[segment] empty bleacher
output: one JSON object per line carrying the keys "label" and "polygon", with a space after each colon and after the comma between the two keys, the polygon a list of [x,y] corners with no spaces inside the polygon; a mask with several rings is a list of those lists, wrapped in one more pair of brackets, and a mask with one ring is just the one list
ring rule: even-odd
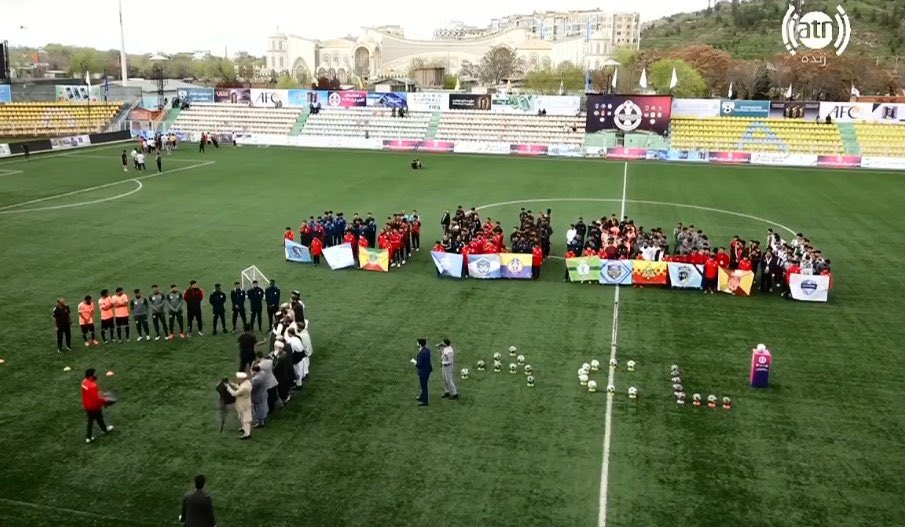
{"label": "empty bleacher", "polygon": [[301,131],[301,135],[314,136],[333,136],[364,137],[366,133],[368,137],[378,139],[424,139],[433,114],[420,112],[408,112],[404,118],[393,117],[391,108],[323,108],[316,114],[309,115]]}
{"label": "empty bleacher", "polygon": [[94,104],[89,105],[85,104],[57,101],[55,102],[21,102],[0,104],[0,136],[11,137],[19,136],[32,137],[79,135],[103,132],[122,108],[122,104],[117,102]]}
{"label": "empty bleacher", "polygon": [[905,157],[905,126],[898,124],[870,123],[856,123],[854,126],[858,142],[860,146],[861,155],[868,156],[891,157]]}
{"label": "empty bleacher", "polygon": [[787,119],[716,118],[706,119],[693,119],[673,118],[671,135],[672,148],[680,150],[768,152],[787,153],[803,153],[823,155],[836,155],[845,153],[839,129],[836,125],[801,120]]}
{"label": "empty bleacher", "polygon": [[200,103],[193,103],[190,108],[182,111],[171,126],[171,130],[180,132],[195,133],[207,132],[212,133],[225,133],[234,132],[289,135],[302,113],[302,108],[266,108],[250,107],[246,104]]}
{"label": "empty bleacher", "polygon": [[435,139],[457,141],[476,141],[545,144],[569,144],[580,145],[584,142],[585,128],[585,116],[556,116],[552,115],[540,116],[532,114],[508,114],[479,111],[463,110],[442,114]]}

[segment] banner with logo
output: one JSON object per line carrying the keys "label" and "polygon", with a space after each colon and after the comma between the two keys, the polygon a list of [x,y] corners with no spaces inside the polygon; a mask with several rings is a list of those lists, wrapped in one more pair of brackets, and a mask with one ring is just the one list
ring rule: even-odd
{"label": "banner with logo", "polygon": [[835,155],[819,155],[816,164],[818,167],[837,168],[859,168],[861,165],[861,156]]}
{"label": "banner with logo", "polygon": [[549,150],[548,145],[530,144],[510,144],[510,153],[514,155],[537,156],[546,156]]}
{"label": "banner with logo", "polygon": [[306,263],[311,263],[312,259],[308,247],[296,242],[288,240],[284,240],[284,251],[286,260],[291,262]]}
{"label": "banner with logo", "polygon": [[342,269],[355,266],[355,263],[352,250],[350,243],[345,243],[340,245],[324,248],[323,255],[328,264],[332,270]]}
{"label": "banner with logo", "polygon": [[547,155],[553,157],[584,157],[585,153],[584,148],[579,145],[557,144],[548,145]]}
{"label": "banner with logo", "polygon": [[631,260],[601,260],[600,283],[607,285],[631,285],[633,278],[633,269]]}
{"label": "banner with logo", "polygon": [[751,154],[750,163],[758,165],[769,165],[792,166],[802,167],[807,166],[816,166],[818,158],[816,154],[773,153],[766,153],[756,152]]}
{"label": "banner with logo", "polygon": [[247,88],[214,88],[214,102],[219,103],[246,104],[251,103],[251,89]]}
{"label": "banner with logo", "polygon": [[703,285],[703,278],[704,266],[673,262],[668,262],[669,281],[671,287],[678,288],[702,289]]}
{"label": "banner with logo", "polygon": [[720,115],[724,117],[764,118],[770,117],[770,101],[740,100],[733,100],[725,99],[721,101],[720,110]]}
{"label": "banner with logo", "polygon": [[668,161],[695,162],[707,162],[709,159],[709,152],[690,151],[682,150],[647,150],[645,159],[649,160]]}
{"label": "banner with logo", "polygon": [[368,93],[365,91],[348,90],[346,91],[330,91],[326,92],[318,91],[319,101],[323,107],[338,108],[363,107],[367,105],[367,97]]}
{"label": "banner with logo", "polygon": [[214,88],[185,88],[177,90],[177,97],[183,101],[190,104],[195,103],[211,103],[215,102],[214,93]]}
{"label": "banner with logo", "polygon": [[905,158],[877,157],[868,157],[866,156],[861,158],[861,167],[866,168],[888,170],[905,170]]}
{"label": "banner with logo", "polygon": [[54,150],[66,149],[86,146],[90,145],[90,139],[88,135],[81,135],[77,136],[50,138],[51,148]]}
{"label": "banner with logo", "polygon": [[425,140],[398,139],[392,140],[383,140],[383,149],[397,151],[409,151],[450,153],[454,151],[455,143],[451,141]]}
{"label": "banner with logo", "polygon": [[317,91],[298,89],[289,89],[287,92],[287,98],[285,106],[294,107],[307,107],[311,104],[318,101]]}
{"label": "banner with logo", "polygon": [[674,118],[689,118],[693,119],[704,118],[712,118],[721,116],[719,99],[673,99],[671,109],[671,116]]}
{"label": "banner with logo", "polygon": [[592,257],[584,257],[566,258],[566,264],[570,282],[600,282],[601,264],[600,257],[594,256]]}
{"label": "banner with logo", "polygon": [[712,151],[708,153],[708,160],[710,163],[727,164],[750,164],[752,154],[747,152],[720,152]]}
{"label": "banner with logo", "polygon": [[819,102],[818,119],[824,120],[829,116],[834,122],[849,122],[872,121],[874,108],[872,103],[846,102]]}
{"label": "banner with logo", "polygon": [[642,148],[624,147],[612,147],[606,149],[605,158],[617,160],[640,160],[647,159],[647,149]]}
{"label": "banner with logo", "polygon": [[451,95],[447,92],[416,92],[407,94],[408,104],[409,111],[422,112],[438,112],[447,111],[450,107],[449,96]]}
{"label": "banner with logo", "polygon": [[510,143],[496,142],[490,142],[456,141],[453,150],[456,153],[479,154],[499,154],[506,155],[510,154],[511,147]]}
{"label": "banner with logo", "polygon": [[905,104],[899,103],[873,103],[872,120],[877,122],[898,124],[897,123],[905,122]]}
{"label": "banner with logo", "polygon": [[97,102],[102,99],[102,86],[91,86],[90,93],[87,85],[55,85],[55,99],[58,101],[66,101],[75,103],[82,102]]}
{"label": "banner with logo", "polygon": [[800,119],[812,121],[816,120],[819,114],[820,102],[777,101],[770,101],[770,109],[769,118],[774,119],[788,118],[791,119]]}
{"label": "banner with logo", "polygon": [[532,279],[532,254],[502,253],[500,255],[501,269],[501,277],[511,279]]}
{"label": "banner with logo", "polygon": [[482,279],[496,279],[501,277],[501,264],[500,255],[496,254],[478,255],[470,255],[468,257],[468,273],[471,278]]}
{"label": "banner with logo", "polygon": [[368,92],[366,100],[366,106],[370,107],[387,108],[408,108],[407,98],[408,94],[405,92],[385,92],[381,93],[373,92]]}
{"label": "banner with logo", "polygon": [[431,254],[434,264],[441,276],[447,276],[457,278],[462,278],[463,266],[463,257],[461,254],[436,251],[432,251]]}
{"label": "banner with logo", "polygon": [[790,280],[789,284],[791,292],[792,298],[799,301],[820,302],[827,302],[832,278],[828,275],[804,275],[795,273],[790,275]]}
{"label": "banner with logo", "polygon": [[720,268],[718,278],[718,291],[738,296],[749,296],[753,285],[755,275],[753,271],[731,270]]}
{"label": "banner with logo", "polygon": [[660,262],[640,260],[632,260],[632,285],[667,285],[669,276],[667,262]]}
{"label": "banner with logo", "polygon": [[468,94],[450,93],[448,96],[448,110],[473,110],[490,111],[492,107],[492,102],[491,95],[487,94]]}
{"label": "banner with logo", "polygon": [[515,95],[503,93],[498,93],[491,96],[491,108],[493,112],[508,113],[513,113],[536,114],[540,109],[536,104],[537,97],[533,95]]}
{"label": "banner with logo", "polygon": [[11,89],[10,85],[0,84],[0,103],[7,103],[12,102]]}
{"label": "banner with logo", "polygon": [[257,107],[271,107],[269,108],[287,106],[287,102],[289,97],[289,90],[285,90],[276,89],[272,90],[268,89],[251,89],[250,91],[251,103]]}
{"label": "banner with logo", "polygon": [[616,130],[625,132],[646,131],[665,136],[668,132],[670,122],[672,103],[672,96],[646,95],[587,95],[586,132],[592,133],[604,130]]}
{"label": "banner with logo", "polygon": [[11,152],[8,144],[0,144],[0,157],[6,157],[11,156]]}
{"label": "banner with logo", "polygon": [[379,249],[359,247],[359,265],[360,269],[368,271],[389,272],[389,251],[386,249]]}

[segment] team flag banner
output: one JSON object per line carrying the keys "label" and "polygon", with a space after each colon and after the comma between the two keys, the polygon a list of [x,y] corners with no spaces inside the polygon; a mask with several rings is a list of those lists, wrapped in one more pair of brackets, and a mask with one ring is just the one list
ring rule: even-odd
{"label": "team flag banner", "polygon": [[384,272],[389,272],[389,251],[386,249],[376,249],[359,247],[359,266],[362,270]]}
{"label": "team flag banner", "polygon": [[668,262],[669,279],[671,287],[678,288],[702,289],[703,285],[703,265],[695,265],[673,262]]}
{"label": "team flag banner", "polygon": [[662,262],[638,260],[632,260],[632,285],[667,285],[669,276],[667,262]]}
{"label": "team flag banner", "polygon": [[500,264],[501,264],[500,255],[496,254],[489,254],[485,255],[468,255],[468,273],[471,278],[484,279],[496,279],[501,277],[501,273]]}
{"label": "team flag banner", "polygon": [[447,276],[457,278],[462,278],[463,262],[463,257],[461,254],[436,251],[432,251],[431,254],[434,264],[441,276]]}
{"label": "team flag banner", "polygon": [[312,259],[308,247],[298,243],[289,240],[285,240],[284,248],[286,260],[291,262],[306,263],[311,263]]}
{"label": "team flag banner", "polygon": [[753,271],[730,270],[719,268],[718,287],[719,291],[738,296],[749,296],[752,288],[755,275]]}
{"label": "team flag banner", "polygon": [[795,273],[791,274],[789,285],[793,299],[801,301],[818,302],[828,302],[828,293],[831,286],[831,276],[827,275],[804,275]]}
{"label": "team flag banner", "polygon": [[334,270],[346,268],[355,266],[351,244],[345,243],[340,245],[324,248],[323,255],[331,269]]}
{"label": "team flag banner", "polygon": [[599,280],[601,284],[610,285],[631,285],[633,282],[633,275],[632,262],[627,260],[601,260],[600,276]]}
{"label": "team flag banner", "polygon": [[566,263],[569,278],[571,282],[601,282],[601,261],[599,257],[594,256],[592,257],[583,257],[567,258]]}
{"label": "team flag banner", "polygon": [[501,269],[501,278],[518,279],[532,279],[532,254],[501,253],[500,255]]}

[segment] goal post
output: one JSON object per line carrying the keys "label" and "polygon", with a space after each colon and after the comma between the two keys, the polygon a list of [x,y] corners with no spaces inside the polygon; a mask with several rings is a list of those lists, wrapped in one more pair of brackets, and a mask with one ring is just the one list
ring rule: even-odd
{"label": "goal post", "polygon": [[252,282],[257,281],[260,287],[266,287],[270,280],[255,266],[253,265],[241,271],[241,286],[244,291],[252,287]]}

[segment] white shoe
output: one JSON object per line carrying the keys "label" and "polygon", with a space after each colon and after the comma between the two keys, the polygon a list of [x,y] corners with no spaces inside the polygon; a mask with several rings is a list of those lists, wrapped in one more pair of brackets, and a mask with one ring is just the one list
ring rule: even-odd
{"label": "white shoe", "polygon": [[202,336],[204,335],[203,332],[199,331],[198,332],[198,336]]}
{"label": "white shoe", "polygon": [[112,432],[114,430],[114,426],[112,425],[108,425],[106,429],[106,432]]}
{"label": "white shoe", "polygon": [[160,336],[156,336],[154,339],[155,341],[159,341],[160,340]]}
{"label": "white shoe", "polygon": [[146,341],[150,341],[151,339],[150,335],[147,335],[145,338]]}
{"label": "white shoe", "polygon": [[92,438],[86,438],[86,444],[88,444],[92,443],[94,439]]}
{"label": "white shoe", "polygon": [[403,260],[402,263],[403,265],[406,264],[406,260]]}

